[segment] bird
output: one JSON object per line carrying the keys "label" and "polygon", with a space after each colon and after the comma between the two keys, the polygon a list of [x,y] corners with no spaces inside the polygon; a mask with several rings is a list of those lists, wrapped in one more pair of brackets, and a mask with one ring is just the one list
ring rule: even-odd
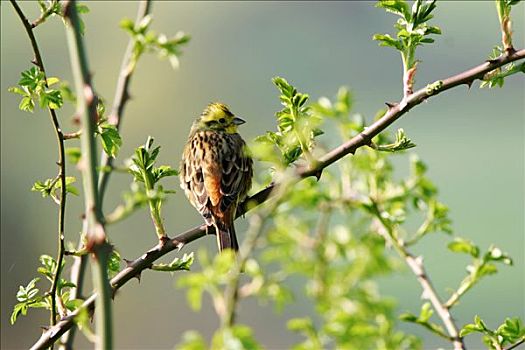
{"label": "bird", "polygon": [[216,232],[218,248],[220,252],[228,248],[238,252],[239,247],[234,226],[234,222],[238,205],[246,196],[251,187],[253,174],[253,162],[247,151],[246,143],[238,133],[238,126],[244,124],[245,120],[234,115],[224,103],[215,102],[209,104],[198,118],[193,122],[188,139],[184,147],[180,169],[180,179],[181,187],[189,201],[202,216],[208,228],[213,226]]}

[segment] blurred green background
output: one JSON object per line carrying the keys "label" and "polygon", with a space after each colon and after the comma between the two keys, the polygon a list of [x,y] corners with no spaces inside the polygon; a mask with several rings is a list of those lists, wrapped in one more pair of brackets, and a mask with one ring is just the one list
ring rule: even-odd
{"label": "blurred green background", "polygon": [[[153,29],[170,35],[181,29],[193,36],[181,59],[179,71],[147,54],[140,62],[131,86],[132,99],[126,110],[122,133],[124,142],[117,164],[121,162],[151,134],[162,147],[159,161],[176,167],[192,120],[209,101],[221,100],[249,122],[240,131],[247,140],[275,127],[273,115],[280,105],[270,78],[279,74],[316,99],[322,96],[332,97],[341,85],[349,85],[356,99],[355,110],[370,119],[385,101],[397,101],[401,93],[401,63],[396,51],[379,47],[370,39],[374,33],[392,33],[395,17],[373,7],[374,2],[161,2],[153,4]],[[502,89],[456,88],[417,107],[393,126],[403,127],[418,146],[415,151],[429,164],[429,175],[439,187],[442,201],[450,206],[455,232],[473,240],[485,249],[494,242],[514,258],[515,267],[500,267],[500,273],[481,282],[454,311],[460,325],[471,321],[476,313],[494,327],[507,316],[525,316],[524,283],[524,76],[513,76]],[[29,317],[21,317],[14,327],[8,324],[18,286],[35,277],[39,254],[56,255],[56,206],[29,190],[35,180],[56,176],[56,144],[47,112],[38,109],[32,116],[17,110],[19,98],[6,90],[17,82],[21,71],[31,67],[32,51],[22,26],[9,2],[0,2],[1,27],[1,344],[4,349],[27,348],[40,336],[40,326],[47,324],[48,312],[32,310]],[[208,300],[199,314],[187,309],[184,292],[174,289],[175,275],[145,271],[140,282],[130,281],[114,300],[116,348],[173,348],[185,329],[197,329],[208,337],[219,324]],[[444,30],[434,45],[421,48],[416,87],[462,71],[483,61],[501,38],[493,1],[463,2],[439,2],[433,22]],[[117,26],[122,17],[135,18],[137,2],[87,2],[91,12],[85,16],[87,46],[96,89],[108,102],[112,101],[118,70],[129,37]],[[304,309],[306,301],[299,294],[297,302],[276,315],[270,306],[248,301],[241,303],[239,321],[254,327],[256,338],[270,349],[282,349],[298,340],[285,329],[286,319]],[[442,235],[431,235],[416,250],[423,256],[436,286],[443,296],[463,278],[467,258],[449,253]],[[143,209],[125,222],[109,227],[110,237],[125,258],[134,259],[156,242],[147,212]],[[36,30],[48,74],[72,81],[62,21],[53,18]],[[406,271],[380,281],[382,294],[396,297],[400,311],[418,312],[421,292],[413,275]],[[202,220],[179,192],[163,208],[167,227],[172,234],[199,224]],[[82,211],[81,197],[68,196],[66,240],[77,242]],[[104,209],[114,208],[132,178],[117,173],[112,177]],[[519,49],[524,46],[524,3],[514,8],[514,43]],[[425,337],[425,349],[445,345],[415,326],[403,324],[402,329]],[[69,107],[58,113],[65,130],[75,131],[70,118],[74,111]],[[214,240],[207,237],[183,249],[187,252],[205,244],[214,253]],[[38,15],[38,4],[26,2],[21,5],[31,19]],[[167,180],[165,186],[178,189],[177,178]],[[92,347],[80,335],[79,348]],[[468,341],[471,349],[480,348],[480,341]],[[398,157],[400,168],[408,165],[406,157]],[[320,139],[330,146],[330,135]]]}

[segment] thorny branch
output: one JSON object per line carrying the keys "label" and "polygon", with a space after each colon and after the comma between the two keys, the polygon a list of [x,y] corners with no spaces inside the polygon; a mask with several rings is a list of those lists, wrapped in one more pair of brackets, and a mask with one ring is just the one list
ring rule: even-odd
{"label": "thorny branch", "polygon": [[[134,39],[130,38],[128,45],[123,57],[113,104],[111,113],[108,121],[120,128],[126,102],[129,100],[129,87],[132,75],[134,70],[128,70],[133,54]],[[83,283],[87,261],[87,256],[83,256],[75,257],[71,270],[71,280],[77,287],[72,290],[71,298],[82,298]],[[142,0],[139,5],[135,23],[138,24],[146,16],[150,13],[152,5],[152,0]],[[109,172],[100,172],[99,175],[98,188],[101,202],[102,204],[106,186],[109,178]],[[65,349],[72,349],[75,333],[74,328],[61,339]],[[112,159],[102,152],[99,168],[106,169],[111,165]],[[84,245],[81,239],[78,245],[80,250]],[[82,232],[86,232],[86,225],[84,225]],[[79,132],[75,134],[81,135]]]}
{"label": "thorny branch", "polygon": [[[51,325],[55,325],[57,316],[56,294],[65,252],[64,234],[65,222],[65,213],[67,192],[66,183],[66,165],[65,158],[64,135],[60,126],[55,110],[48,107],[49,112],[57,140],[59,161],[58,159],[59,173],[57,177],[60,181],[61,189],[60,199],[57,201],[60,207],[58,219],[58,240],[57,265],[55,270],[51,287],[49,291],[51,302],[51,310],[50,321]],[[44,76],[45,86],[48,87],[47,82],[47,77],[42,57],[33,30],[34,26],[29,21],[15,0],[10,0],[15,10],[23,24],[30,41],[35,57],[32,62],[39,67]]]}
{"label": "thorny branch", "polygon": [[[482,79],[485,74],[506,64],[525,58],[525,48],[502,56],[497,59],[483,63],[470,69],[440,81],[440,84],[433,84],[433,89],[423,88],[395,104],[389,104],[389,108],[386,114],[368,127],[360,134],[330,151],[322,157],[311,167],[298,170],[297,177],[302,178],[319,175],[323,169],[350,153],[354,154],[357,149],[370,143],[372,138],[384,130],[413,107],[420,104],[432,96],[437,95],[445,91],[464,84],[470,87],[475,80]],[[132,262],[110,281],[114,292],[131,279],[140,275],[143,270],[147,269],[159,258],[176,249],[180,249],[185,245],[206,235],[206,225],[200,225],[178,235],[162,244],[157,245]],[[75,311],[63,319],[54,327],[45,332],[37,342],[33,345],[32,349],[44,349],[54,342],[66,331],[74,325],[74,317],[80,311]],[[272,184],[247,199],[238,209],[237,218],[250,209],[264,202],[269,198],[272,190],[280,184]],[[94,309],[96,295],[94,294],[84,302],[82,308]]]}
{"label": "thorny branch", "polygon": [[107,241],[101,205],[101,197],[98,190],[97,179],[97,151],[95,135],[95,126],[98,118],[96,106],[97,100],[92,83],[86,51],[81,33],[79,16],[77,10],[76,1],[72,0],[65,3],[63,9],[63,17],[66,24],[66,37],[69,49],[69,55],[73,73],[77,98],[76,102],[77,106],[76,112],[80,116],[83,131],[80,136],[82,159],[81,167],[83,183],[87,229],[85,233],[86,237],[86,249],[93,254],[93,283],[98,295],[97,300],[99,306],[96,311],[96,350],[112,349],[112,313],[111,290],[108,278],[107,265],[112,248]]}

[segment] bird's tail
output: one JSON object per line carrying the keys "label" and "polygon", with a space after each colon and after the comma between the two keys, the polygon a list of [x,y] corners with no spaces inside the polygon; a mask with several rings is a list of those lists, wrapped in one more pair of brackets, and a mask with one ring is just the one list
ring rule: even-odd
{"label": "bird's tail", "polygon": [[216,225],[217,237],[218,247],[221,252],[226,249],[231,249],[238,252],[239,248],[238,242],[237,240],[235,230],[233,223],[227,226],[225,225],[219,225],[221,224]]}

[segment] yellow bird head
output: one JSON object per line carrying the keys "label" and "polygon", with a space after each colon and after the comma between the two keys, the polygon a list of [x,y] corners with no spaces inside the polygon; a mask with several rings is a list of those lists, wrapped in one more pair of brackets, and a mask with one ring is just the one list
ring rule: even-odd
{"label": "yellow bird head", "polygon": [[234,115],[225,104],[216,102],[209,104],[195,122],[193,128],[199,130],[207,130],[222,131],[230,134],[237,133],[238,126],[245,123],[245,120]]}

